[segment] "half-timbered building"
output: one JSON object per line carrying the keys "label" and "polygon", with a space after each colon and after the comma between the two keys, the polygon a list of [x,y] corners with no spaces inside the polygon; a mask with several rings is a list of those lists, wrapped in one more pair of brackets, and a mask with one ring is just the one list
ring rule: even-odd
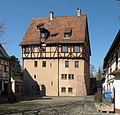
{"label": "half-timbered building", "polygon": [[119,92],[120,88],[120,30],[119,30],[114,40],[107,53],[104,59],[104,63],[103,68],[104,72],[105,82],[103,84],[103,93],[109,92],[111,93],[111,97],[112,97],[114,101],[115,99],[115,112],[119,113],[120,115],[120,90]]}
{"label": "half-timbered building", "polygon": [[23,69],[24,70],[23,74],[24,76],[23,81],[24,89],[23,87],[24,92],[33,94],[40,91],[41,94],[51,96],[78,96],[87,95],[89,92],[89,68],[91,51],[90,48],[89,36],[87,20],[87,16],[81,14],[81,11],[78,7],[77,11],[77,15],[69,16],[62,16],[54,17],[54,16],[53,12],[50,12],[50,17],[48,18],[44,18],[32,19],[32,21],[27,31],[24,36],[23,40],[21,41],[20,45],[22,49]]}
{"label": "half-timbered building", "polygon": [[10,87],[10,83],[11,79],[10,81],[9,68],[9,57],[5,50],[4,49],[0,43],[0,97],[4,96],[8,96],[8,94],[9,94],[11,89]]}

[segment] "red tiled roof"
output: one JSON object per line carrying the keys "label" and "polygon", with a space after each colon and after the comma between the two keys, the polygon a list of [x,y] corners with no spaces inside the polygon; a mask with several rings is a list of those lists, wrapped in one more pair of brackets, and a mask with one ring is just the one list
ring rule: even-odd
{"label": "red tiled roof", "polygon": [[[46,44],[55,43],[84,43],[85,41],[85,34],[87,23],[87,17],[86,15],[82,15],[80,16],[64,16],[54,17],[53,20],[51,20],[48,18],[44,18],[32,19],[32,21],[27,31],[24,36],[23,40],[21,41],[20,45],[39,44],[40,44],[40,32],[41,31],[37,30],[37,26],[39,25],[43,27],[49,31],[51,33],[49,34],[58,33],[58,35],[54,36],[55,37],[49,36],[45,42]],[[64,37],[64,33],[66,28],[72,29],[72,33],[70,37],[68,38],[70,39],[65,39]]]}

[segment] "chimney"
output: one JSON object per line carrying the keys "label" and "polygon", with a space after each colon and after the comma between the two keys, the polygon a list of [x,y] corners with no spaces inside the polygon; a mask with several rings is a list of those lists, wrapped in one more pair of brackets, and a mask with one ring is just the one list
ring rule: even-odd
{"label": "chimney", "polygon": [[53,20],[54,14],[54,12],[50,11],[50,20]]}
{"label": "chimney", "polygon": [[77,8],[77,16],[81,16],[81,9],[79,8]]}

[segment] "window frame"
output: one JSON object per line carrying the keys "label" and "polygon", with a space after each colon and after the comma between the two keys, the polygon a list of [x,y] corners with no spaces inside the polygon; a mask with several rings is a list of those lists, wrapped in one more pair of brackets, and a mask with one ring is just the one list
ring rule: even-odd
{"label": "window frame", "polygon": [[[41,38],[46,38],[46,33],[45,32],[41,32]],[[44,33],[44,37],[43,35]]]}
{"label": "window frame", "polygon": [[66,87],[61,87],[61,93],[66,93]]}
{"label": "window frame", "polygon": [[65,39],[69,39],[70,35],[70,33],[64,33],[64,37]]}
{"label": "window frame", "polygon": [[36,69],[38,65],[38,61],[34,61],[34,66]]}
{"label": "window frame", "polygon": [[7,65],[4,65],[4,72],[7,72]]}
{"label": "window frame", "polygon": [[24,50],[25,48],[24,53],[29,53],[29,47],[25,47]]}
{"label": "window frame", "polygon": [[53,86],[53,81],[51,81],[51,86]]}
{"label": "window frame", "polygon": [[76,45],[74,47],[74,52],[76,53],[80,52],[80,46]]}
{"label": "window frame", "polygon": [[[46,47],[44,46],[42,46],[41,49],[42,52],[46,52]],[[44,48],[45,48],[45,49],[44,50]]]}
{"label": "window frame", "polygon": [[65,61],[65,68],[69,68],[69,61]]}
{"label": "window frame", "polygon": [[[68,51],[68,46],[67,45],[63,45],[61,49],[63,53],[69,52]],[[67,47],[66,48],[66,49],[63,48]]]}
{"label": "window frame", "polygon": [[2,81],[0,81],[0,90],[2,90]]}
{"label": "window frame", "polygon": [[73,88],[72,87],[68,87],[68,93],[73,93]]}
{"label": "window frame", "polygon": [[70,80],[74,80],[74,74],[68,74],[68,79]]}
{"label": "window frame", "polygon": [[[42,67],[46,67],[46,61],[42,61]],[[45,64],[45,65],[44,66],[44,64]]]}
{"label": "window frame", "polygon": [[[79,61],[75,61],[74,64],[75,64],[75,68],[79,68]],[[77,65],[77,63],[78,63],[78,64]]]}
{"label": "window frame", "polygon": [[61,80],[67,80],[67,74],[61,74]]}
{"label": "window frame", "polygon": [[38,76],[34,75],[34,79],[38,78],[36,77]]}

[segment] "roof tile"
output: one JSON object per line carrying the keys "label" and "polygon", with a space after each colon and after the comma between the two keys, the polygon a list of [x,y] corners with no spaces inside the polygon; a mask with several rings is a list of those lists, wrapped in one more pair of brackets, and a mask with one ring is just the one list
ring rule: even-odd
{"label": "roof tile", "polygon": [[[51,36],[49,36],[45,42],[46,44],[49,43],[49,44],[52,43],[81,43],[85,42],[85,32],[87,19],[86,17],[88,16],[84,15],[80,15],[82,16],[64,16],[54,17],[53,20],[49,20],[49,18],[44,18],[32,19],[32,23],[31,21],[29,28],[28,26],[28,29],[25,34],[23,39],[20,44],[21,45],[38,44],[40,44],[40,32],[37,28],[37,25],[41,24],[45,24],[41,26],[46,29],[51,33],[49,34],[58,33],[58,35],[53,37]],[[64,33],[67,27],[68,29],[69,27],[69,31],[72,27],[72,35],[68,38],[70,39],[64,39]]]}

